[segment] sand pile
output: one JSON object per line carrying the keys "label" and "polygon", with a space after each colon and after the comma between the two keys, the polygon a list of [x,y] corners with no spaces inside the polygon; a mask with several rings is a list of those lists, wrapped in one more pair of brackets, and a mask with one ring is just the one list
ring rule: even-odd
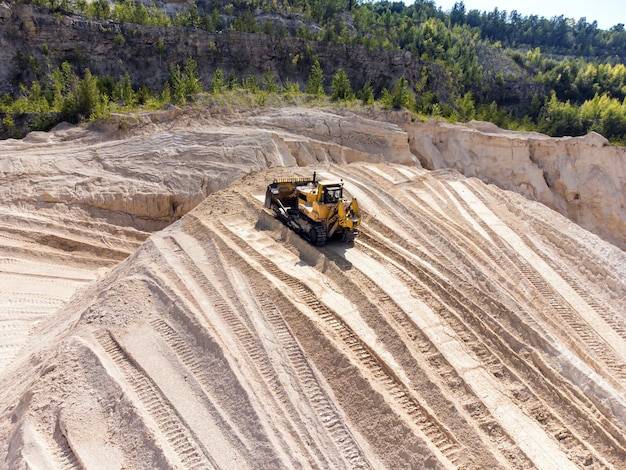
{"label": "sand pile", "polygon": [[[4,314],[20,318],[12,293],[42,281],[38,299],[52,299],[33,333],[23,335],[26,346],[5,360],[0,397],[0,437],[4,467],[20,468],[621,468],[626,454],[626,254],[539,203],[449,170],[427,171],[416,164],[397,127],[380,125],[368,151],[354,129],[330,139],[319,129],[289,135],[280,121],[259,126],[194,126],[157,126],[151,131],[117,140],[83,143],[94,134],[43,145],[38,154],[29,143],[10,143],[32,147],[12,162],[40,158],[32,168],[61,167],[47,151],[69,156],[68,184],[53,185],[61,176],[32,177],[31,183],[6,211],[2,235],[6,282]],[[355,245],[336,243],[313,248],[266,213],[258,199],[274,176],[308,175],[315,170],[323,177],[341,177],[366,214]],[[211,194],[200,205],[167,228],[156,230],[179,216],[174,208],[165,216],[160,203],[144,203],[151,187],[153,194]],[[319,162],[306,168],[283,168],[306,156]],[[379,162],[391,148],[405,164]],[[100,191],[80,191],[98,173]]]}

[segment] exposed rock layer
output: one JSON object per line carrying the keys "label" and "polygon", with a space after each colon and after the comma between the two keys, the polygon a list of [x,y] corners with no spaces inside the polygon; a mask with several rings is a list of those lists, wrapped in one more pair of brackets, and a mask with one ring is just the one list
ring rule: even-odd
{"label": "exposed rock layer", "polygon": [[[88,67],[93,73],[122,79],[127,72],[135,85],[144,84],[159,91],[169,77],[169,65],[182,64],[190,57],[196,60],[201,78],[207,87],[216,68],[220,68],[228,75],[231,71],[239,78],[256,73],[260,81],[264,73],[271,72],[280,84],[287,78],[305,84],[315,57],[322,63],[326,77],[331,77],[340,67],[346,70],[355,89],[360,89],[367,79],[372,79],[377,89],[390,88],[401,75],[412,83],[417,83],[425,65],[406,51],[371,50],[365,47],[339,45],[329,42],[307,41],[295,38],[282,38],[234,31],[208,32],[195,28],[174,28],[152,27],[88,19],[75,16],[56,17],[46,9],[27,5],[0,3],[0,92],[17,90],[17,77],[23,83],[29,83],[36,78],[27,61],[30,56],[53,67],[67,61],[78,68]],[[440,65],[428,64],[433,88],[442,98],[447,95],[443,72]],[[44,45],[51,53],[44,57]]]}
{"label": "exposed rock layer", "polygon": [[409,134],[411,149],[426,169],[455,168],[467,177],[475,176],[486,182],[496,184],[502,188],[511,190],[542,203],[566,216],[583,227],[626,250],[626,148],[610,146],[605,138],[595,133],[582,137],[551,138],[541,134],[533,133],[504,131],[487,123],[473,123],[463,126],[432,122],[418,124],[407,124],[403,126]]}

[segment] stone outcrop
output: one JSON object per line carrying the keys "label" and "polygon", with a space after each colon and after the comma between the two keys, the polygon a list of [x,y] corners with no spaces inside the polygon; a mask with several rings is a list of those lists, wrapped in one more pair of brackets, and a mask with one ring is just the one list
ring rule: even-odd
{"label": "stone outcrop", "polygon": [[[445,73],[440,65],[422,62],[406,51],[371,50],[365,47],[340,45],[334,43],[309,41],[291,37],[281,38],[263,34],[254,34],[232,31],[209,32],[195,28],[174,28],[152,27],[88,19],[76,16],[54,16],[46,9],[27,5],[2,3],[0,9],[0,92],[16,91],[18,82],[29,83],[36,78],[25,59],[32,57],[42,64],[53,68],[66,60],[79,69],[88,68],[96,75],[108,75],[121,80],[127,72],[135,85],[144,84],[155,90],[160,90],[169,76],[169,65],[182,64],[190,57],[196,60],[201,78],[208,88],[213,72],[219,67],[228,75],[231,71],[239,78],[255,74],[260,78],[266,72],[272,73],[280,84],[287,78],[304,85],[315,59],[319,60],[327,77],[331,77],[339,68],[345,68],[354,89],[359,90],[368,78],[372,80],[376,88],[389,87],[402,75],[411,83],[416,83],[427,66],[434,91],[443,99],[448,93],[444,78]],[[329,78],[324,85],[331,87]],[[44,57],[46,47],[50,52]]]}
{"label": "stone outcrop", "polygon": [[626,250],[626,148],[610,146],[607,140],[596,133],[581,137],[552,138],[537,133],[504,131],[491,124],[473,122],[466,125],[453,125],[441,122],[430,121],[425,123],[407,123],[401,124],[409,134],[411,150],[419,159],[423,167],[433,170],[452,167],[467,177],[476,177],[540,202],[568,217],[576,223]]}
{"label": "stone outcrop", "polygon": [[416,161],[410,150],[406,133],[395,124],[383,122],[376,122],[355,115],[347,116],[316,110],[299,109],[288,113],[279,112],[252,118],[248,122],[263,128],[275,128],[287,133],[283,138],[297,162],[301,166],[327,161],[338,163],[351,163],[356,161],[385,162],[412,164]]}

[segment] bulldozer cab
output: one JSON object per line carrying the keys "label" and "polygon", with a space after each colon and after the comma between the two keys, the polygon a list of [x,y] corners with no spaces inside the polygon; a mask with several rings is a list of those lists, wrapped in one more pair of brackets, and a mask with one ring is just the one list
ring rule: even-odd
{"label": "bulldozer cab", "polygon": [[339,184],[331,184],[333,185],[323,186],[322,197],[322,201],[324,204],[335,203],[342,199],[342,186]]}

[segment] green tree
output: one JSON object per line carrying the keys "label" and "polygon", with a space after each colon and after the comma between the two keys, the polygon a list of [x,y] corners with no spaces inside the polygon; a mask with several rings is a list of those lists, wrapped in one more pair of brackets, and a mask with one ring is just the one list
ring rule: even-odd
{"label": "green tree", "polygon": [[476,113],[475,104],[471,92],[469,92],[461,97],[457,98],[456,103],[457,108],[458,112],[458,119],[463,122],[467,122],[474,118]]}
{"label": "green tree", "polygon": [[212,89],[214,94],[220,94],[223,90],[225,79],[223,71],[219,68],[217,68],[213,75],[211,79],[211,83]]}
{"label": "green tree", "polygon": [[258,81],[258,78],[256,74],[252,74],[242,80],[242,84],[245,89],[254,93],[256,93],[260,89]]}
{"label": "green tree", "polygon": [[402,75],[396,82],[390,94],[390,107],[396,109],[407,108],[411,106],[413,102],[414,97],[409,88],[406,80]]}
{"label": "green tree", "polygon": [[323,80],[324,82],[323,71],[320,64],[316,59],[312,66],[311,71],[308,78],[306,88],[306,92],[313,95],[320,96],[324,95]]}
{"label": "green tree", "polygon": [[266,71],[263,75],[263,86],[265,90],[271,93],[275,93],[278,91],[278,87],[276,83],[276,78],[274,74],[270,71]]}
{"label": "green tree", "polygon": [[184,94],[186,97],[190,97],[202,92],[203,90],[203,86],[197,70],[197,64],[195,60],[190,57],[187,61],[184,68],[182,76],[183,88]]}
{"label": "green tree", "polygon": [[185,96],[182,79],[182,73],[179,65],[178,64],[174,66],[170,66],[170,75],[168,80],[170,84],[171,94],[175,102],[184,102]]}
{"label": "green tree", "polygon": [[342,67],[334,74],[331,85],[332,91],[331,97],[334,101],[345,100],[349,100],[354,97],[348,75]]}
{"label": "green tree", "polygon": [[551,95],[551,99],[546,103],[540,117],[539,128],[540,131],[552,136],[581,135],[583,132],[583,128],[579,113],[579,109],[575,104],[571,104],[569,100],[565,102],[559,101],[554,90]]}
{"label": "green tree", "polygon": [[368,79],[363,86],[359,93],[359,98],[362,102],[366,106],[374,104],[374,91],[371,79]]}
{"label": "green tree", "polygon": [[95,76],[93,76],[89,69],[85,69],[84,76],[78,86],[76,103],[77,105],[77,112],[82,116],[86,118],[91,118],[95,115],[98,108],[102,101],[102,98],[97,86],[97,80]]}
{"label": "green tree", "polygon": [[132,87],[131,78],[130,80],[130,76],[127,71],[121,84],[117,87],[118,89],[117,93],[119,97],[124,103],[125,105],[130,106],[135,102],[135,93]]}

